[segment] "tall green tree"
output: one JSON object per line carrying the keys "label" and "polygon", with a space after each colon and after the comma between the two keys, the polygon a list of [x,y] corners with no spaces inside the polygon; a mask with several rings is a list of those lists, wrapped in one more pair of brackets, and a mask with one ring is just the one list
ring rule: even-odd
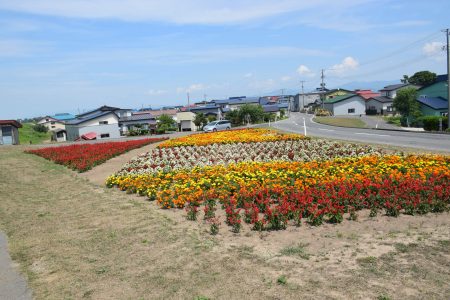
{"label": "tall green tree", "polygon": [[251,123],[256,123],[262,121],[264,117],[264,111],[261,105],[247,104],[243,104],[239,109],[239,115],[240,119],[244,122],[246,122],[248,117]]}
{"label": "tall green tree", "polygon": [[174,119],[170,116],[165,114],[162,114],[158,119],[158,128],[164,129],[164,131],[168,130],[176,125],[176,123]]}
{"label": "tall green tree", "polygon": [[436,73],[435,73],[428,71],[418,71],[420,72],[416,72],[412,77],[406,78],[409,84],[419,85],[423,86],[431,84],[435,82],[437,77]]}
{"label": "tall green tree", "polygon": [[421,115],[420,106],[417,100],[417,92],[415,88],[405,88],[398,91],[396,97],[394,98],[393,105],[396,110],[404,117],[418,119]]}
{"label": "tall green tree", "polygon": [[202,113],[197,113],[193,121],[194,123],[197,127],[197,129],[201,129],[207,122],[207,120],[206,116]]}
{"label": "tall green tree", "polygon": [[241,121],[240,115],[238,110],[231,110],[225,114],[225,118],[230,121],[233,125],[241,125],[242,123],[242,119]]}

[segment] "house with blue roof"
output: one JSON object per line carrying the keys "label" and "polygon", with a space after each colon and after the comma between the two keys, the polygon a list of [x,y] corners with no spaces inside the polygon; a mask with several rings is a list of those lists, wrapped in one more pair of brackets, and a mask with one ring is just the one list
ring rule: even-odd
{"label": "house with blue roof", "polygon": [[417,92],[417,101],[419,102],[421,111],[424,116],[444,116],[448,115],[448,90],[447,75],[439,75],[434,83],[421,88]]}

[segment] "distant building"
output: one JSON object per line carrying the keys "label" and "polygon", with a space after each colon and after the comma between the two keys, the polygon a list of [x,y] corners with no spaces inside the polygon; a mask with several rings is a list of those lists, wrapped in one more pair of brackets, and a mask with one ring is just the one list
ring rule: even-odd
{"label": "distant building", "polygon": [[18,145],[19,143],[19,133],[18,129],[22,127],[22,125],[18,122],[14,120],[0,120],[0,145]]}
{"label": "distant building", "polygon": [[344,94],[346,95],[334,96],[327,98],[324,102],[324,108],[330,111],[334,116],[343,115],[365,115],[366,105],[364,98],[358,95],[354,94]]}
{"label": "distant building", "polygon": [[311,109],[322,104],[322,99],[326,100],[326,99],[338,96],[340,96],[352,93],[351,91],[344,89],[324,89],[318,88],[311,92],[306,93],[302,94],[300,93],[294,96],[293,101],[292,107],[291,111],[299,111]]}
{"label": "distant building", "polygon": [[366,100],[369,100],[370,98],[377,97],[381,96],[381,93],[372,91],[373,90],[368,89],[364,90],[358,89],[354,91],[354,93],[360,96]]}
{"label": "distant building", "polygon": [[130,115],[126,115],[119,118],[119,126],[121,135],[126,135],[130,130],[134,130],[138,129],[147,130],[150,132],[155,132],[157,123],[154,115],[150,113],[141,113],[137,114],[133,113]]}

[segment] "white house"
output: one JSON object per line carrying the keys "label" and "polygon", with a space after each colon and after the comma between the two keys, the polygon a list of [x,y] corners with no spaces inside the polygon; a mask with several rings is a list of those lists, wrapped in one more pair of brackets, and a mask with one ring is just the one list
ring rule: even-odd
{"label": "white house", "polygon": [[188,111],[184,112],[177,112],[177,116],[178,124],[180,131],[197,131],[197,127],[194,123],[194,121],[196,114],[192,112]]}
{"label": "white house", "polygon": [[67,138],[69,141],[73,141],[79,138],[83,138],[83,136],[89,134],[90,137],[94,137],[97,139],[118,138],[120,137],[119,122],[119,118],[131,115],[131,111],[113,107],[103,106],[98,109],[81,114],[74,119],[66,122],[66,126]]}
{"label": "white house", "polygon": [[376,97],[372,97],[367,100],[366,105],[366,109],[369,110],[376,111],[377,114],[385,115],[386,114],[390,114],[394,113],[393,104],[393,99],[385,96],[378,96]]}
{"label": "white house", "polygon": [[324,102],[324,108],[330,111],[334,116],[343,115],[361,115],[365,114],[366,106],[364,98],[358,95],[354,94],[345,94],[347,95],[336,96],[328,98]]}
{"label": "white house", "polygon": [[400,83],[402,84],[397,84],[386,86],[382,89],[380,90],[381,96],[387,97],[392,99],[396,97],[397,92],[402,89],[411,87],[417,89],[420,87],[418,86],[407,83]]}
{"label": "white house", "polygon": [[57,119],[51,116],[47,116],[38,121],[38,124],[44,125],[49,131],[53,131],[54,132],[58,130],[64,130],[65,128],[65,122]]}

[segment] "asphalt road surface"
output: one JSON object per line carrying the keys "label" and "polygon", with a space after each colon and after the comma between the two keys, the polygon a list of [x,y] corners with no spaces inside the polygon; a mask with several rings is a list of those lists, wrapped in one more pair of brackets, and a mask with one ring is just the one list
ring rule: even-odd
{"label": "asphalt road surface", "polygon": [[272,126],[279,129],[292,132],[304,134],[304,124],[305,122],[307,135],[320,137],[362,142],[382,144],[405,147],[415,148],[428,150],[446,152],[450,152],[450,135],[444,134],[437,134],[416,132],[396,131],[351,128],[346,128],[326,125],[315,123],[312,119],[312,115],[291,112],[290,118],[288,119],[276,122]]}

